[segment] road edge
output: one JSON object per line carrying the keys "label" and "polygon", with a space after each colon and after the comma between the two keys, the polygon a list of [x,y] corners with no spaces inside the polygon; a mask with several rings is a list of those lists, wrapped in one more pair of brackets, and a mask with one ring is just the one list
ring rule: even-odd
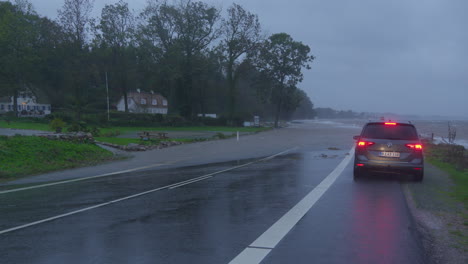
{"label": "road edge", "polygon": [[[419,208],[414,198],[417,193],[409,187],[411,183],[404,183],[402,186],[403,192],[409,209],[415,223],[418,234],[420,235],[423,246],[429,257],[430,263],[437,264],[451,263],[452,264],[464,264],[468,258],[468,251],[464,253],[462,249],[457,249],[452,246],[453,238],[450,233],[450,227],[458,216],[454,213],[440,212],[436,210],[430,210]],[[430,203],[430,200],[424,200]],[[424,184],[424,180],[423,182],[419,184]],[[445,177],[449,177],[446,174]]]}

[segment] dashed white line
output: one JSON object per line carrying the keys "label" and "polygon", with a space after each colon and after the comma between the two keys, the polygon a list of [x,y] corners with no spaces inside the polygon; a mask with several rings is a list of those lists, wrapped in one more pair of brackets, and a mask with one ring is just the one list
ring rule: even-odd
{"label": "dashed white line", "polygon": [[[161,187],[125,197],[114,200],[89,207],[67,213],[55,216],[37,221],[19,226],[3,230],[0,231],[0,235],[18,230],[37,225],[55,220],[87,211],[120,202],[148,194],[166,189],[172,189],[180,187],[189,184],[201,181],[206,179],[211,178],[215,175],[225,172],[248,166],[252,164],[268,160],[280,155],[285,154],[298,148],[296,146],[295,148],[289,149],[274,155],[261,159],[237,166],[205,175],[195,178]],[[66,183],[74,181],[71,181],[61,182],[49,185],[48,186]],[[104,177],[104,175],[98,175],[100,176],[88,177],[87,179],[100,177]],[[75,181],[82,180],[85,178],[74,180]],[[35,186],[36,188],[40,188],[39,186]],[[34,189],[33,187],[28,189]]]}
{"label": "dashed white line", "polygon": [[153,168],[165,165],[169,165],[175,163],[173,162],[169,162],[167,163],[154,164],[152,165],[146,166],[125,170],[109,173],[94,176],[78,178],[73,179],[69,180],[61,181],[50,183],[31,186],[27,187],[12,189],[10,190],[0,191],[0,195],[10,193],[28,190],[41,188],[58,185],[76,182],[92,179],[111,176],[124,173],[133,172],[145,169]]}
{"label": "dashed white line", "polygon": [[[341,174],[354,155],[348,155],[343,160],[319,185],[306,195],[303,199],[284,215],[258,238],[231,261],[230,264],[253,264],[260,263],[276,246],[300,220],[314,205],[330,187]],[[353,153],[354,147],[348,153]]]}

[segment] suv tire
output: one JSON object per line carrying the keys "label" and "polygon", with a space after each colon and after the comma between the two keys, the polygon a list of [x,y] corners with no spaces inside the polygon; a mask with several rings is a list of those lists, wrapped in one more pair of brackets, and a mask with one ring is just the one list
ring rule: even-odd
{"label": "suv tire", "polygon": [[363,174],[363,172],[360,168],[356,168],[356,166],[353,171],[353,179],[355,180],[359,180],[357,179],[362,178]]}
{"label": "suv tire", "polygon": [[419,182],[423,181],[424,176],[424,172],[423,171],[419,171],[415,173],[414,176],[415,181]]}

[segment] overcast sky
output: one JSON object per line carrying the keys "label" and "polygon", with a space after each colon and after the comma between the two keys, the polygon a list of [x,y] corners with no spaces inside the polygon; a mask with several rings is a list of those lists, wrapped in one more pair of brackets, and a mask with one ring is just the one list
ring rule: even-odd
{"label": "overcast sky", "polygon": [[[316,107],[331,107],[336,109],[372,112],[391,112],[399,114],[440,115],[468,117],[468,14],[468,1],[462,0],[237,0],[236,2],[252,12],[258,14],[264,30],[270,34],[284,32],[291,34],[293,38],[310,46],[313,54],[316,58],[299,87],[307,92]],[[39,14],[55,18],[58,10],[63,4],[63,0],[30,0]],[[95,0],[94,15],[98,16],[104,4],[114,3],[118,0]],[[146,0],[128,0],[130,7],[137,11],[141,10],[146,4]],[[233,1],[229,0],[206,1],[226,10]]]}

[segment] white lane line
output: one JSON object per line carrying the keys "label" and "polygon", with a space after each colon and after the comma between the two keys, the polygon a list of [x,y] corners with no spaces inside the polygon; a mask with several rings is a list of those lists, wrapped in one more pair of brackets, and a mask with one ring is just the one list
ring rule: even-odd
{"label": "white lane line", "polygon": [[[230,264],[251,264],[260,263],[276,246],[287,234],[314,205],[330,187],[341,174],[349,163],[353,156],[352,154],[345,157],[342,161],[319,185],[306,195],[303,199],[284,215],[258,238],[231,261]],[[354,153],[354,147],[348,152],[350,153]]]}
{"label": "white lane line", "polygon": [[169,188],[169,189],[173,189],[177,188],[194,183],[208,179],[214,177],[212,176],[206,176],[202,177],[196,178],[195,179],[188,181],[187,182],[178,184]]}
{"label": "white lane line", "polygon": [[259,263],[270,253],[271,249],[248,248],[247,248],[244,251],[233,260],[229,263],[244,264]]}
{"label": "white lane line", "polygon": [[227,169],[209,174],[195,178],[196,180],[192,179],[172,184],[162,187],[125,197],[114,200],[89,207],[67,213],[44,219],[30,223],[0,231],[0,235],[33,226],[48,222],[69,216],[101,207],[102,207],[134,198],[148,194],[166,189],[172,189],[172,187],[177,187],[213,177],[214,175],[233,170],[250,165],[256,163],[261,162],[286,153],[298,149],[296,147],[265,158]]}
{"label": "white lane line", "polygon": [[248,166],[252,164],[272,159],[275,157],[286,153],[297,149],[299,147],[296,147],[289,149],[274,155],[258,160],[257,160],[240,165],[223,170],[195,178],[178,183],[174,186],[173,186],[168,189],[173,189],[193,183],[201,181],[212,177],[215,175],[234,170],[240,168]]}
{"label": "white lane line", "polygon": [[0,195],[10,193],[28,190],[47,187],[52,186],[64,184],[98,178],[111,176],[124,173],[133,172],[140,170],[152,168],[166,165],[170,165],[175,163],[179,161],[174,162],[160,163],[147,166],[139,167],[131,169],[108,173],[94,176],[79,178],[68,180],[56,182],[44,184],[36,185],[28,187],[14,189],[2,191],[0,191]]}

